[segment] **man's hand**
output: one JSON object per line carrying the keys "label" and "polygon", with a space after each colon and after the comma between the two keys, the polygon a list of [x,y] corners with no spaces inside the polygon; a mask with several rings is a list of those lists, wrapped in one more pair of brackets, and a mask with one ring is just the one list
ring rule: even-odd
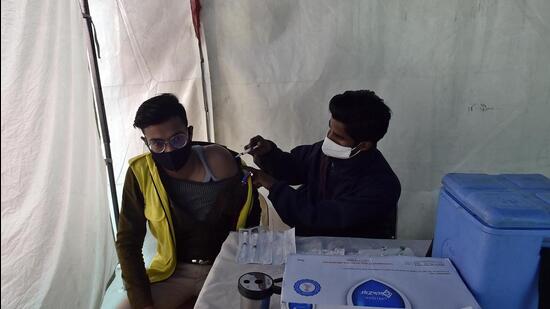
{"label": "man's hand", "polygon": [[249,153],[255,157],[264,155],[268,153],[272,150],[272,143],[269,141],[258,135],[250,139],[250,140],[249,144],[245,146],[245,150],[252,149]]}
{"label": "man's hand", "polygon": [[256,187],[263,187],[267,189],[268,190],[270,190],[273,185],[276,181],[276,179],[271,176],[263,171],[250,167],[244,167],[244,169],[252,173],[252,176],[251,174],[253,185]]}

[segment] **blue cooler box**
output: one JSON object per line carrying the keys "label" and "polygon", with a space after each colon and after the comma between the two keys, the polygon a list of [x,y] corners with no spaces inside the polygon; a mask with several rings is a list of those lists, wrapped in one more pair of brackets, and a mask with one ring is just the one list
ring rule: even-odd
{"label": "blue cooler box", "polygon": [[483,309],[502,309],[509,308],[536,309],[538,305],[538,279],[540,252],[542,247],[550,247],[550,179],[538,174],[518,175],[507,174],[497,175],[475,174],[448,174],[442,180],[443,185],[440,194],[432,256],[450,258]]}

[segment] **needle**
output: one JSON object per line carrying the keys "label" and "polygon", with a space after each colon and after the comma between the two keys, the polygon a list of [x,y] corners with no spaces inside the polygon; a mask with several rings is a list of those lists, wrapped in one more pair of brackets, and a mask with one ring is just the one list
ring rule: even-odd
{"label": "needle", "polygon": [[241,156],[249,153],[253,150],[257,149],[258,148],[257,144],[256,146],[249,148],[240,153],[235,156],[235,158],[237,158],[241,157]]}

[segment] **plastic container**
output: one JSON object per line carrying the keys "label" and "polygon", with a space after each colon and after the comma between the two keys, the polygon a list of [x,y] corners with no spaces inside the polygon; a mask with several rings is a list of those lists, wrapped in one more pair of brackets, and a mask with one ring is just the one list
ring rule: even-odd
{"label": "plastic container", "polygon": [[450,258],[483,309],[497,309],[513,308],[536,309],[538,305],[538,279],[540,251],[543,246],[548,246],[550,238],[550,180],[543,175],[535,174],[522,175],[448,174],[442,179],[443,186],[440,193],[433,249],[433,256]]}

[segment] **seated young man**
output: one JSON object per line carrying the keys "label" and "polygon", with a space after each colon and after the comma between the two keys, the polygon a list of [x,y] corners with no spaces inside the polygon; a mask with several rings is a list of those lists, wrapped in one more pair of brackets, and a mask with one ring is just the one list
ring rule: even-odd
{"label": "seated young man", "polygon": [[[142,130],[144,141],[150,152],[131,159],[123,190],[122,205],[118,227],[116,246],[128,298],[118,308],[192,308],[212,264],[229,232],[240,227],[257,225],[259,221],[259,208],[257,204],[257,193],[251,185],[241,183],[243,174],[239,162],[230,151],[220,145],[192,142],[193,127],[189,126],[185,110],[174,95],[162,94],[146,101],[138,108],[133,126]],[[142,250],[146,229],[146,222],[157,241],[157,252],[148,269],[144,264]]]}
{"label": "seated young man", "polygon": [[[324,140],[311,145],[298,146],[289,153],[281,150],[274,143],[259,136],[253,137],[245,148],[250,149],[256,163],[262,170],[253,170],[254,183],[269,190],[269,198],[283,221],[287,224],[296,228],[297,235],[315,235],[375,238],[394,238],[396,230],[397,204],[401,191],[400,182],[382,154],[377,148],[377,144],[387,131],[391,115],[389,107],[373,91],[362,90],[358,91],[347,91],[332,98],[329,104],[331,116],[327,135]],[[302,185],[297,191],[289,185]]]}

